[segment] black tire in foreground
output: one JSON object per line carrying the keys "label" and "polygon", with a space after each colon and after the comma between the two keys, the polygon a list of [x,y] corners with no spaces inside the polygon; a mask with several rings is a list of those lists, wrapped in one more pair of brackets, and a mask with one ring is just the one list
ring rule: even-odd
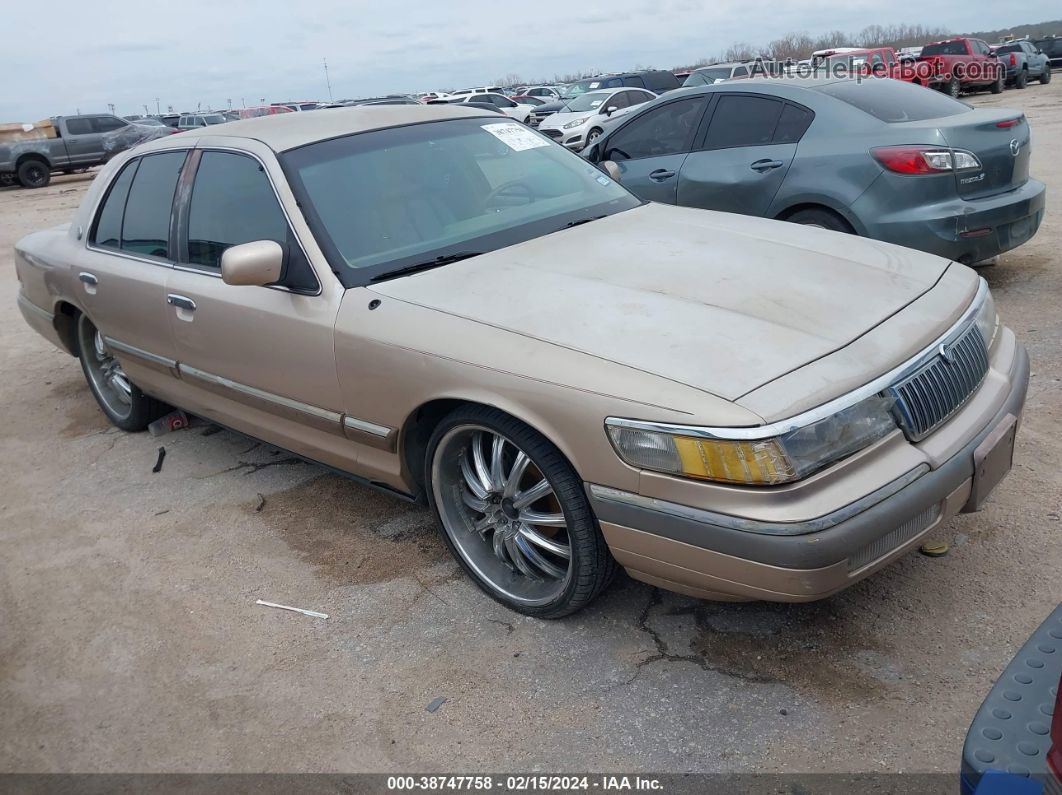
{"label": "black tire in foreground", "polygon": [[598,526],[579,476],[558,448],[530,426],[494,408],[469,404],[453,411],[435,429],[428,444],[425,461],[425,483],[428,500],[449,549],[472,580],[492,598],[514,611],[544,619],[562,618],[586,606],[604,590],[618,569]]}
{"label": "black tire in foreground", "polygon": [[167,413],[169,406],[143,393],[124,373],[120,364],[108,348],[104,339],[87,315],[81,314],[77,320],[77,338],[79,359],[87,382],[98,404],[111,423],[123,430],[134,432],[146,430],[150,423]]}
{"label": "black tire in foreground", "polygon": [[40,188],[45,187],[50,183],[51,171],[47,163],[41,160],[34,158],[23,161],[18,167],[17,172],[17,178],[20,184],[26,188]]}
{"label": "black tire in foreground", "polygon": [[1000,94],[1004,90],[1005,84],[1004,76],[1000,75],[997,79],[990,87],[990,92],[993,94]]}

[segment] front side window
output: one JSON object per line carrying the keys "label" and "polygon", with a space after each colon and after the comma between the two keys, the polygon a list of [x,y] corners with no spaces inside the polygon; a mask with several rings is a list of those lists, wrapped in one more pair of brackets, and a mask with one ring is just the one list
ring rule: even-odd
{"label": "front side window", "polygon": [[771,142],[783,105],[780,101],[768,97],[752,96],[725,96],[720,96],[709,127],[705,148],[712,149],[763,145]]}
{"label": "front side window", "polygon": [[172,206],[176,186],[186,155],[184,151],[143,156],[141,159],[128,194],[121,233],[121,250],[162,258],[168,257],[168,249]]}
{"label": "front side window", "polygon": [[499,249],[566,228],[572,221],[585,221],[636,207],[640,202],[587,161],[519,123],[479,117],[432,122],[357,134],[305,146],[281,155],[281,161],[313,231],[344,285],[356,286],[406,267],[436,262],[439,257],[471,255]]}
{"label": "front side window", "polygon": [[645,83],[643,79],[637,76],[632,76],[625,79],[624,82],[625,85],[636,87],[645,87]]}
{"label": "front side window", "polygon": [[648,110],[640,114],[608,139],[608,157],[612,159],[635,159],[668,155],[688,151],[707,98],[703,95],[665,104]]}
{"label": "front side window", "polygon": [[286,263],[281,283],[294,289],[316,289],[316,280],[289,225],[262,165],[251,156],[210,150],[203,152],[196,174],[189,205],[187,233],[187,255],[181,259],[197,267],[220,272],[222,253],[232,246],[260,240],[272,240],[285,247]]}

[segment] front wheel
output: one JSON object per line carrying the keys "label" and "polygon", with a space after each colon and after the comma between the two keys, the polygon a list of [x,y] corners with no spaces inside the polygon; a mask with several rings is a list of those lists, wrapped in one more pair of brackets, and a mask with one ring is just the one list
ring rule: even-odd
{"label": "front wheel", "polygon": [[39,188],[46,187],[50,182],[51,173],[50,168],[47,163],[37,159],[30,159],[23,162],[17,169],[17,177],[20,184],[26,188]]}
{"label": "front wheel", "polygon": [[533,429],[496,409],[470,405],[453,411],[434,431],[426,452],[427,494],[448,546],[465,571],[485,593],[514,611],[541,618],[559,618],[585,607],[607,586],[617,567],[599,530],[578,475],[557,448]]}
{"label": "front wheel", "polygon": [[1014,80],[1013,87],[1020,90],[1026,88],[1028,79],[1028,75],[1026,70],[1022,69],[1018,73]]}
{"label": "front wheel", "polygon": [[127,431],[143,431],[153,421],[166,413],[167,407],[162,403],[144,394],[126,375],[117,359],[107,345],[103,336],[96,328],[87,315],[83,314],[78,317],[77,334],[80,361],[88,384],[102,411],[115,426]]}
{"label": "front wheel", "polygon": [[1046,65],[1044,69],[1039,78],[1041,84],[1046,85],[1050,83],[1051,77],[1051,69],[1050,65]]}
{"label": "front wheel", "polygon": [[590,145],[596,142],[600,138],[604,131],[596,128],[590,131],[587,136],[586,140],[586,144]]}
{"label": "front wheel", "polygon": [[1000,94],[1004,89],[1005,82],[1004,78],[1001,74],[994,83],[992,83],[990,87],[990,92],[993,94]]}

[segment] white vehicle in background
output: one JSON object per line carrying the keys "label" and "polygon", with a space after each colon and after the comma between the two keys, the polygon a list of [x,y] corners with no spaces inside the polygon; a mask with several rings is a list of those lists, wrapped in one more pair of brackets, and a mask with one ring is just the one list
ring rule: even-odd
{"label": "white vehicle in background", "polygon": [[493,105],[506,115],[523,123],[527,123],[534,106],[527,104],[521,104],[499,93],[474,93],[457,97],[452,97],[447,101],[451,104],[473,103]]}
{"label": "white vehicle in background", "polygon": [[448,100],[453,96],[449,93],[439,91],[441,92],[429,92],[421,93],[416,95],[417,100],[422,103],[428,103],[434,100]]}
{"label": "white vehicle in background", "polygon": [[568,102],[564,109],[545,118],[538,126],[539,131],[572,149],[579,150],[595,141],[603,132],[605,125],[628,113],[633,109],[658,97],[655,93],[645,89],[623,88],[607,90],[593,91],[582,94]]}
{"label": "white vehicle in background", "polygon": [[496,86],[491,86],[487,87],[478,87],[461,89],[450,92],[450,96],[455,97],[473,94],[495,93],[499,94],[503,94],[503,88]]}
{"label": "white vehicle in background", "polygon": [[548,102],[560,100],[563,95],[562,88],[558,86],[546,85],[541,86],[535,86],[526,88],[521,94],[528,96],[538,97]]}

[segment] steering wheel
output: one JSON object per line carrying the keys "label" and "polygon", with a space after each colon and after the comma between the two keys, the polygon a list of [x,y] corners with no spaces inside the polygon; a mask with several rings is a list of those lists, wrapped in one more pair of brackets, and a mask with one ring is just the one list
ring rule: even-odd
{"label": "steering wheel", "polygon": [[[508,197],[509,201],[505,202],[497,211],[509,206],[516,206],[518,199],[523,198],[527,199],[519,204],[532,204],[535,200],[535,194],[533,189],[523,181],[513,180],[502,184],[490,191],[483,200],[482,205],[483,209],[489,209],[498,198]],[[513,195],[514,190],[524,195]]]}

